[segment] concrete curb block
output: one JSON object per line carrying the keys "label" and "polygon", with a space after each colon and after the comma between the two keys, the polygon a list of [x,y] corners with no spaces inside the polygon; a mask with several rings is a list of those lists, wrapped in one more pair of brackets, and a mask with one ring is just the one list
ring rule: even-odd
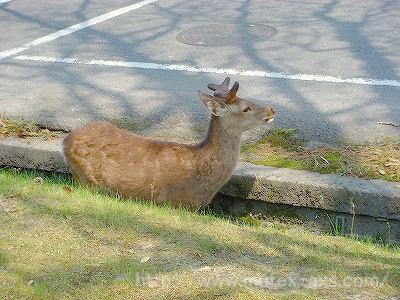
{"label": "concrete curb block", "polygon": [[[400,188],[395,187],[399,184],[376,180],[365,180],[303,171],[252,165],[248,163],[239,163],[230,181],[219,191],[225,195],[245,199],[259,200],[271,203],[276,203],[315,208],[344,213],[351,213],[353,203],[355,214],[400,221]],[[61,140],[53,140],[45,141],[41,139],[33,138],[24,139],[11,137],[0,139],[0,166],[4,165],[25,168],[35,168],[50,171],[67,172],[61,151]]]}
{"label": "concrete curb block", "polygon": [[62,172],[64,173],[68,172],[61,151],[61,140],[45,140],[37,138],[22,138],[10,137],[6,138],[0,139],[0,166],[9,166],[50,171]]}
{"label": "concrete curb block", "polygon": [[400,189],[396,187],[396,183],[392,183],[378,180],[365,180],[329,174],[322,174],[305,171],[252,165],[248,163],[239,163],[230,181],[222,188],[221,193],[229,196],[246,199],[255,199],[273,203],[315,208],[344,213],[352,213],[353,205],[356,214],[388,219],[400,220]]}

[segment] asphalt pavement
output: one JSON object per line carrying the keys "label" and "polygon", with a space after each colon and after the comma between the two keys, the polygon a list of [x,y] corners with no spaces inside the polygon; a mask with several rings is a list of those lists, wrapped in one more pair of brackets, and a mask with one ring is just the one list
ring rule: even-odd
{"label": "asphalt pavement", "polygon": [[97,119],[123,120],[140,133],[161,136],[182,136],[181,131],[194,132],[200,136],[206,130],[208,114],[195,94],[197,89],[207,91],[206,83],[222,81],[227,76],[240,83],[239,96],[273,107],[278,112],[273,127],[295,129],[308,140],[335,143],[339,141],[360,142],[376,138],[400,138],[400,128],[380,123],[400,124],[400,52],[400,31],[398,25],[400,14],[400,2],[370,0],[361,2],[346,0],[314,1],[207,1],[159,0],[137,1],[74,0],[66,2],[43,0],[0,1],[0,113],[10,117],[25,118],[51,128],[68,130]]}

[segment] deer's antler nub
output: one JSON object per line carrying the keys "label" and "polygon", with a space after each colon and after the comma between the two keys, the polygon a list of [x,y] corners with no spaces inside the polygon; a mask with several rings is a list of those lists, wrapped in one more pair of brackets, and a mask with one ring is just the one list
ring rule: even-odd
{"label": "deer's antler nub", "polygon": [[229,85],[230,79],[231,78],[227,77],[226,78],[223,82],[223,83],[219,85],[210,83],[206,86],[210,89],[214,91],[228,92],[229,90]]}
{"label": "deer's antler nub", "polygon": [[230,103],[232,103],[236,101],[236,94],[238,90],[239,86],[239,82],[235,82],[231,89],[229,91],[229,86],[230,78],[228,77],[227,76],[223,83],[219,85],[210,83],[207,85],[209,89],[215,91],[214,94],[215,97],[224,99],[228,101]]}
{"label": "deer's antler nub", "polygon": [[238,90],[239,86],[239,82],[235,82],[230,91],[226,92],[214,92],[214,96],[218,98],[221,98],[227,100],[228,103],[234,103],[236,100],[236,94]]}

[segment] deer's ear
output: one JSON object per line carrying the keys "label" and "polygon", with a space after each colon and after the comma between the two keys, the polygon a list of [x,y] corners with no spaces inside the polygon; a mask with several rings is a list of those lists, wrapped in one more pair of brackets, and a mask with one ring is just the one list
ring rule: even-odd
{"label": "deer's ear", "polygon": [[220,116],[224,114],[226,110],[226,109],[225,105],[221,105],[214,96],[209,95],[202,92],[198,90],[198,94],[204,105],[208,108],[211,113],[212,114],[216,116]]}

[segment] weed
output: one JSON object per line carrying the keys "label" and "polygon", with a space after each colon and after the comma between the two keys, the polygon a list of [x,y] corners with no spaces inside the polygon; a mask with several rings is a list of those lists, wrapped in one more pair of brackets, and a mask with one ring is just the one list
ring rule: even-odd
{"label": "weed", "polygon": [[315,217],[318,219],[323,219],[328,221],[330,231],[329,229],[329,232],[334,236],[343,236],[344,234],[344,224],[345,220],[343,216],[336,216],[334,220],[328,213],[321,213],[323,214],[319,214]]}

